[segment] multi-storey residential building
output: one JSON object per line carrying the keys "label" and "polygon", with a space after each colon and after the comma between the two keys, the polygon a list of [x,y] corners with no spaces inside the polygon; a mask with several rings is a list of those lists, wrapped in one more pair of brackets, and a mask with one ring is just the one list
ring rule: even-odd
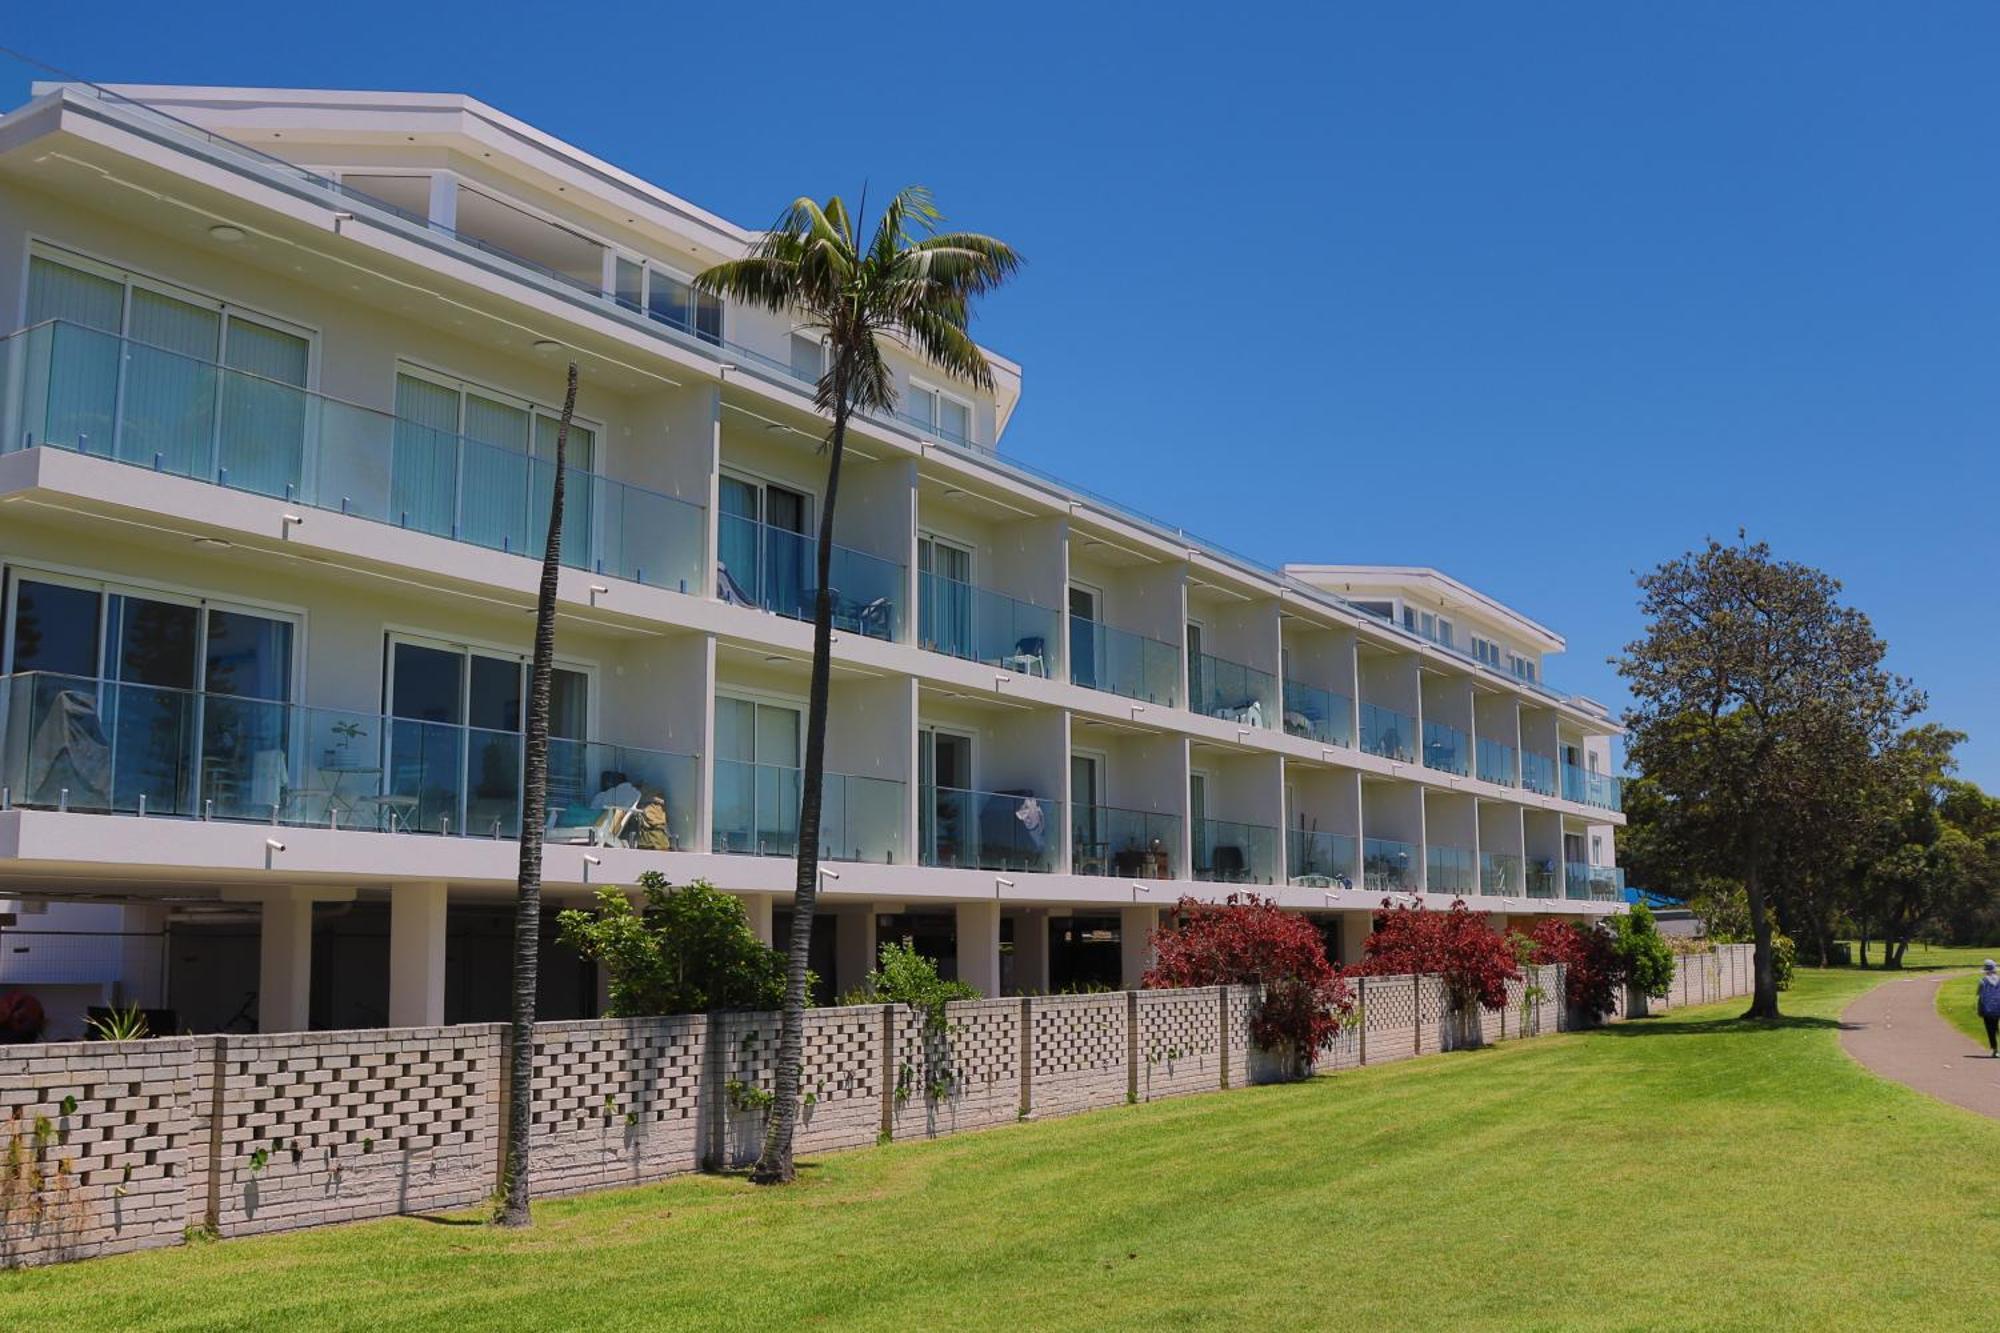
{"label": "multi-storey residential building", "polygon": [[[784,928],[790,896],[823,426],[809,404],[822,348],[788,321],[695,293],[689,277],[757,235],[464,96],[56,84],[0,119],[0,310],[9,323],[1,425],[0,890],[16,915],[0,937],[0,978],[79,1003],[118,998],[170,1009],[190,1029],[437,1023],[502,1014],[519,811],[524,680],[564,365],[582,369],[560,595],[546,892],[560,906],[655,870],[741,894],[760,932]],[[1150,929],[1177,897],[1253,889],[1320,920],[1335,951],[1352,959],[1384,894],[1425,894],[1504,918],[1615,908],[1618,804],[1605,710],[1546,685],[1556,634],[1432,570],[1337,566],[1267,569],[1019,464],[1000,445],[1022,384],[1018,367],[995,355],[997,388],[984,393],[898,358],[899,412],[857,422],[840,498],[822,929],[814,965],[828,993],[856,985],[884,937],[909,938],[987,994],[1135,980]],[[597,999],[590,969],[549,946],[544,1014],[588,1013]],[[62,930],[123,931],[88,958]]]}

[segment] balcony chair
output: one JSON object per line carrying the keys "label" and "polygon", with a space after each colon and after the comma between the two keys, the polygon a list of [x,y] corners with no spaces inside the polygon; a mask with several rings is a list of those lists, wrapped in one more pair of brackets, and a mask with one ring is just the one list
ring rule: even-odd
{"label": "balcony chair", "polygon": [[1025,636],[1017,640],[1012,652],[1001,659],[1000,664],[1003,668],[1017,671],[1025,675],[1047,678],[1049,674],[1046,653],[1046,640],[1044,636]]}
{"label": "balcony chair", "polygon": [[1248,866],[1243,848],[1236,845],[1221,845],[1213,848],[1211,854],[1211,873],[1216,881],[1227,882],[1240,882],[1248,878]]}
{"label": "balcony chair", "polygon": [[1221,706],[1214,710],[1212,716],[1244,725],[1260,728],[1264,725],[1261,700],[1249,699],[1232,705]]}
{"label": "balcony chair", "polygon": [[741,585],[724,563],[717,561],[717,598],[727,604],[755,607],[759,604]]}

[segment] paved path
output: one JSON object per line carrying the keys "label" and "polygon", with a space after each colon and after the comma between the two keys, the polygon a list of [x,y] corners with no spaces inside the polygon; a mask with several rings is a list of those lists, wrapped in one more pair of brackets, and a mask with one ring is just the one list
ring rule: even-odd
{"label": "paved path", "polygon": [[1936,1011],[1936,992],[1947,976],[1918,976],[1881,985],[1853,1001],[1842,1015],[1841,1043],[1847,1052],[1871,1071],[1943,1100],[2000,1119],[2000,1060],[1991,1059],[1987,1050],[1948,1024]]}

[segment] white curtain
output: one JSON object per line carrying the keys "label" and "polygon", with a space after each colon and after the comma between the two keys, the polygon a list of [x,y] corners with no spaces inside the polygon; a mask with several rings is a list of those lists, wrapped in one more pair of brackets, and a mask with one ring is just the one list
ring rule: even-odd
{"label": "white curtain", "polygon": [[388,519],[420,531],[451,536],[457,512],[459,391],[408,374],[398,374],[391,505]]}
{"label": "white curtain", "polygon": [[230,486],[283,497],[301,486],[308,404],[305,388],[310,349],[306,339],[232,315],[227,330],[224,361],[231,371],[224,376],[218,463]]}
{"label": "white curtain", "polygon": [[131,293],[121,429],[118,434],[118,457],[181,476],[213,477],[216,417],[216,362],[221,330],[221,312],[136,286]]}
{"label": "white curtain", "polygon": [[93,447],[107,454],[111,449],[121,353],[118,338],[123,322],[124,286],[119,282],[36,255],[31,259],[26,318],[30,327],[52,321],[62,321],[28,338],[30,360],[25,384],[47,389],[24,406],[23,440],[6,442],[10,448],[32,438],[35,444],[51,443],[70,448]]}

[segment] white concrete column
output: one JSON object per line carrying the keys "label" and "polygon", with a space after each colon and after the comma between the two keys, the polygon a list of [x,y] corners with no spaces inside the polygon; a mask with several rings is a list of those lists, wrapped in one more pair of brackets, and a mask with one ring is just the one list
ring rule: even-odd
{"label": "white concrete column", "polygon": [[455,230],[458,183],[456,175],[447,171],[436,171],[431,174],[428,203],[428,219],[434,226]]}
{"label": "white concrete column", "polygon": [[1160,923],[1160,910],[1152,905],[1126,906],[1120,909],[1121,983],[1125,989],[1140,989],[1144,973],[1152,966],[1155,957],[1150,938],[1152,932]]}
{"label": "white concrete column", "polygon": [[447,902],[446,886],[442,881],[396,885],[391,891],[390,916],[390,967],[388,1020],[391,1027],[439,1027],[444,1021]]}
{"label": "white concrete column", "polygon": [[1049,938],[1050,920],[1046,911],[1041,909],[1026,909],[1013,917],[1014,930],[1013,947],[1015,988],[1022,993],[1047,994],[1051,983]]}
{"label": "white concrete column", "polygon": [[876,917],[874,903],[843,904],[835,912],[835,993],[840,996],[863,984],[867,976],[878,964]]}
{"label": "white concrete column", "polygon": [[974,988],[984,997],[997,997],[1000,993],[999,948],[1000,905],[997,900],[975,900],[956,904],[956,954],[958,979]]}
{"label": "white concrete column", "polygon": [[1341,914],[1339,935],[1340,963],[1344,966],[1350,966],[1360,961],[1365,951],[1365,942],[1372,931],[1373,913],[1369,911],[1351,911]]}
{"label": "white concrete column", "polygon": [[153,1008],[167,1007],[167,989],[165,935],[170,910],[163,904],[125,904],[121,911],[120,930],[124,933],[120,941],[118,1003]]}
{"label": "white concrete column", "polygon": [[260,1032],[308,1031],[311,966],[312,909],[315,902],[352,902],[355,889],[284,885],[225,887],[220,896],[226,901],[259,903],[260,907],[260,948],[258,1002]]}
{"label": "white concrete column", "polygon": [[767,946],[773,946],[773,895],[760,893],[746,893],[737,895],[743,904],[750,928],[758,940]]}

